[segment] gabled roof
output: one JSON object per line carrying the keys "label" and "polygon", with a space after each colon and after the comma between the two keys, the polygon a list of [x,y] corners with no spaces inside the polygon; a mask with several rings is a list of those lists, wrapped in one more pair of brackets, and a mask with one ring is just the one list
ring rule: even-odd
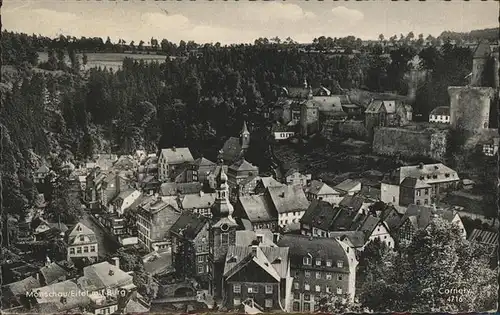
{"label": "gabled roof", "polygon": [[37,279],[32,276],[31,276],[22,280],[5,285],[10,291],[10,292],[13,296],[17,296],[24,295],[32,289],[34,289],[40,287],[40,283],[38,279]]}
{"label": "gabled roof", "polygon": [[310,193],[315,195],[336,194],[340,194],[340,193],[323,182],[318,180],[313,180],[305,189],[305,193]]}
{"label": "gabled roof", "polygon": [[182,208],[186,210],[187,209],[192,209],[209,208],[213,205],[215,201],[216,195],[215,193],[204,193],[200,191],[199,193],[195,194],[189,194],[183,195],[181,202]]}
{"label": "gabled roof", "polygon": [[401,183],[405,178],[410,177],[416,178],[420,180],[425,180],[428,184],[436,182],[446,181],[459,180],[458,174],[452,169],[448,167],[441,163],[437,163],[433,164],[426,164],[407,166],[403,166],[398,169],[400,170],[396,172],[396,177],[399,177],[399,183]]}
{"label": "gabled roof", "polygon": [[408,218],[413,223],[415,228],[419,229],[423,229],[427,227],[433,219],[435,217],[440,217],[448,222],[452,222],[455,217],[457,213],[451,210],[436,209],[429,207],[419,205],[411,204],[408,208],[401,221],[402,225]]}
{"label": "gabled roof", "polygon": [[386,223],[390,231],[396,230],[402,223],[402,218],[403,220],[404,215],[398,212],[396,208],[392,206],[390,206],[385,209],[380,216]]}
{"label": "gabled roof", "polygon": [[267,177],[260,177],[259,181],[261,182],[264,188],[270,187],[273,186],[283,186],[285,185],[281,183],[274,179],[273,177],[269,176]]}
{"label": "gabled roof", "polygon": [[194,239],[202,229],[207,223],[207,219],[199,215],[187,212],[184,212],[170,228],[170,232],[180,236],[182,236],[188,239]]}
{"label": "gabled roof", "polygon": [[343,110],[342,105],[341,98],[338,96],[313,96],[313,101],[317,103],[319,108],[319,111],[324,112],[338,112],[347,115]]}
{"label": "gabled roof", "polygon": [[238,201],[249,220],[253,223],[264,222],[275,220],[277,221],[278,215],[272,205],[267,200],[264,195],[251,195],[247,196],[241,196]]}
{"label": "gabled roof", "polygon": [[174,268],[171,266],[172,260],[172,253],[166,250],[162,251],[161,250],[154,253],[154,259],[149,259],[144,262],[144,270],[153,275],[160,274]]}
{"label": "gabled roof", "polygon": [[69,235],[69,237],[72,237],[82,235],[86,235],[90,236],[91,235],[95,235],[94,231],[89,228],[85,225],[82,223],[80,222],[76,224],[72,230]]}
{"label": "gabled roof", "polygon": [[191,164],[196,166],[199,167],[203,166],[207,167],[214,166],[217,164],[209,160],[204,157],[201,157],[191,162]]}
{"label": "gabled roof", "polygon": [[361,231],[365,233],[365,237],[368,238],[372,234],[374,230],[379,224],[380,223],[385,224],[380,220],[381,219],[371,215],[364,215],[359,222],[358,226],[356,230]]}
{"label": "gabled roof", "polygon": [[338,239],[338,240],[342,241],[346,238],[354,247],[354,248],[363,247],[365,244],[365,234],[361,231],[331,231],[333,232],[329,232],[329,237]]}
{"label": "gabled roof", "polygon": [[50,169],[46,166],[48,165],[42,164],[36,171],[35,173],[44,173],[42,174],[49,173],[50,171]]}
{"label": "gabled roof", "polygon": [[430,112],[430,115],[450,116],[450,107],[446,106],[439,106],[435,108]]}
{"label": "gabled roof", "polygon": [[309,88],[297,87],[292,87],[285,89],[288,91],[287,96],[291,98],[293,98],[306,99],[308,96],[310,91]]}
{"label": "gabled roof", "polygon": [[335,207],[329,203],[325,201],[314,199],[300,220],[300,222],[304,224],[308,224],[314,227],[318,228],[322,230],[329,230],[334,220],[341,210],[339,207]]}
{"label": "gabled roof", "polygon": [[83,290],[94,291],[106,288],[114,288],[128,283],[132,281],[132,276],[122,270],[116,266],[106,261],[85,267],[84,266],[83,272],[84,276],[79,278],[78,281]]}
{"label": "gabled roof", "polygon": [[198,194],[202,189],[202,184],[198,182],[185,183],[181,183],[167,182],[160,185],[160,191],[162,196],[174,196],[180,194],[184,195],[193,194]]}
{"label": "gabled roof", "polygon": [[352,190],[358,185],[360,184],[360,182],[356,180],[351,179],[347,179],[335,186],[334,185],[334,189],[339,190],[346,193]]}
{"label": "gabled roof", "polygon": [[268,187],[267,191],[267,195],[269,196],[274,207],[278,213],[285,213],[297,211],[303,211],[309,207],[309,203],[302,188],[298,185],[285,185],[283,186],[272,186]]}
{"label": "gabled roof", "polygon": [[49,285],[55,282],[58,282],[62,280],[68,275],[67,271],[57,264],[53,262],[53,263],[50,264],[41,268],[40,272],[43,276],[47,285]]}
{"label": "gabled roof", "polygon": [[[66,281],[54,283],[54,284],[39,288],[33,290],[37,293],[36,297],[38,304],[42,306],[42,309],[44,306],[48,306],[55,311],[62,311],[71,310],[80,307],[84,307],[90,303],[89,297],[85,294],[77,294],[82,291],[74,281],[70,280],[66,280]],[[54,292],[67,292],[69,293],[65,298],[64,302],[59,294],[54,294]],[[75,292],[75,294],[71,294],[71,292]]]}
{"label": "gabled roof", "polygon": [[151,196],[149,198],[145,199],[141,205],[140,206],[143,210],[151,214],[154,214],[164,210],[170,207],[175,210],[178,210],[178,206],[175,197],[169,196],[165,197]]}
{"label": "gabled roof", "polygon": [[262,247],[268,246],[275,247],[278,247],[273,241],[273,232],[268,229],[259,229],[257,230],[244,230],[236,231],[235,240],[235,246],[242,246],[244,247],[252,245],[252,242],[256,241],[258,236],[262,236],[262,242],[258,245]]}
{"label": "gabled roof", "polygon": [[271,128],[271,132],[292,132],[294,131],[292,127],[285,125],[284,125],[280,123],[274,123]]}
{"label": "gabled roof", "polygon": [[355,212],[359,211],[361,208],[364,202],[364,198],[360,196],[356,195],[348,195],[343,198],[339,204],[341,206],[346,207],[350,209]]}
{"label": "gabled roof", "polygon": [[384,106],[383,105],[383,101],[381,100],[372,100],[365,110],[365,113],[370,114],[374,114],[384,112],[386,111]]}
{"label": "gabled roof", "polygon": [[190,151],[189,148],[168,148],[166,149],[162,149],[161,152],[161,157],[162,155],[166,159],[168,164],[178,164],[186,162],[193,162],[194,160]]}
{"label": "gabled roof", "polygon": [[253,171],[258,172],[258,168],[247,161],[244,158],[237,161],[230,166],[229,166],[228,170],[237,171]]}
{"label": "gabled roof", "polygon": [[424,181],[416,178],[411,177],[407,177],[401,182],[400,186],[410,188],[417,188],[415,189],[424,188],[431,188],[431,186]]}

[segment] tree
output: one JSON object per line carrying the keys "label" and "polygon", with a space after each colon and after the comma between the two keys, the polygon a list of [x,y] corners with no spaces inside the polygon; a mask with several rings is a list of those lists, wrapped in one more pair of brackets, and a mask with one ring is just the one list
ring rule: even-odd
{"label": "tree", "polygon": [[60,239],[53,239],[49,244],[49,250],[47,251],[50,258],[54,261],[62,261],[67,259],[67,243]]}
{"label": "tree", "polygon": [[82,59],[82,63],[84,67],[87,65],[88,61],[88,57],[86,53],[83,53]]}
{"label": "tree", "polygon": [[60,70],[66,70],[65,55],[64,50],[60,49],[58,49],[57,52],[57,69]]}
{"label": "tree", "polygon": [[[435,217],[426,229],[418,230],[408,247],[403,249],[398,253],[388,253],[383,259],[382,272],[377,280],[365,283],[360,293],[360,300],[363,305],[374,311],[446,312],[463,312],[481,310],[485,311],[493,309],[497,299],[497,290],[491,290],[495,287],[496,271],[491,269],[481,247],[470,243],[462,238],[460,228],[454,224]],[[458,295],[449,289],[468,289]]]}
{"label": "tree", "polygon": [[338,294],[323,294],[318,301],[319,305],[318,311],[324,313],[338,314],[353,313],[364,313],[368,312],[368,308],[363,308],[359,302],[351,302],[349,294],[336,295]]}
{"label": "tree", "polygon": [[[54,161],[52,164],[56,172],[48,175],[46,179],[51,185],[48,204],[45,212],[53,219],[51,220],[60,221],[66,223],[77,223],[83,214],[79,197],[70,191],[71,184],[70,183],[69,174],[59,166],[54,166]],[[55,162],[60,165],[59,161]]]}
{"label": "tree", "polygon": [[384,260],[383,260],[390,249],[386,245],[386,244],[378,239],[375,239],[367,244],[363,251],[361,253],[359,258],[358,273],[356,284],[358,287],[362,287],[363,283],[368,282],[372,282],[382,277]]}
{"label": "tree", "polygon": [[195,262],[196,258],[196,254],[193,242],[187,238],[184,237],[179,241],[177,250],[174,254],[174,266],[177,276],[181,279],[193,278],[196,274],[196,264]]}
{"label": "tree", "polygon": [[138,50],[141,51],[143,50],[144,41],[141,40],[138,45]]}
{"label": "tree", "polygon": [[58,69],[57,59],[55,55],[54,50],[50,49],[49,48],[48,55],[48,64],[49,70],[53,71]]}
{"label": "tree", "polygon": [[385,38],[383,34],[380,34],[379,37],[378,37],[381,42],[383,42]]}

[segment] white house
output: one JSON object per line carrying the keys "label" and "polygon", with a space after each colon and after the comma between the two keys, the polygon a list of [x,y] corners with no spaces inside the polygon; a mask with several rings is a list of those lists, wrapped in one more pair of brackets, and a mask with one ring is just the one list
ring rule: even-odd
{"label": "white house", "polygon": [[142,195],[140,191],[133,189],[128,189],[123,191],[110,203],[109,208],[110,213],[116,213],[120,215],[120,216],[124,214],[127,209],[139,199]]}
{"label": "white house", "polygon": [[360,181],[349,179],[347,179],[342,182],[334,187],[335,190],[339,191],[344,194],[351,195],[353,195],[361,191],[361,186],[362,186]]}
{"label": "white house", "polygon": [[442,123],[449,124],[450,122],[450,107],[444,106],[440,106],[435,108],[431,111],[431,112],[429,116],[429,122],[434,123]]}
{"label": "white house", "polygon": [[342,200],[341,193],[326,184],[320,180],[313,180],[304,190],[306,194],[306,197],[310,200],[316,199],[321,200],[328,202],[332,204],[338,204]]}
{"label": "white house", "polygon": [[94,232],[89,228],[82,223],[78,223],[71,232],[68,236],[68,261],[72,258],[87,258],[92,260],[97,259],[98,255],[98,244],[96,236]]}
{"label": "white house", "polygon": [[194,159],[189,149],[190,148],[178,148],[174,147],[170,148],[161,150],[158,160],[159,181],[168,181],[172,173],[175,172],[176,167],[179,167],[183,164],[187,163],[194,162]]}

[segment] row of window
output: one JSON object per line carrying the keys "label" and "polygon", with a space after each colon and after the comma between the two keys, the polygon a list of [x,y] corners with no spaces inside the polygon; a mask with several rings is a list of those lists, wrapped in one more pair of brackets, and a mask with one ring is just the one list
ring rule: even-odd
{"label": "row of window", "polygon": [[[272,308],[273,306],[273,300],[271,299],[265,299],[265,308]],[[233,305],[236,306],[237,306],[241,305],[241,299],[239,298],[234,298],[233,301]]]}
{"label": "row of window", "polygon": [[76,254],[81,254],[83,251],[83,253],[96,252],[96,247],[95,245],[92,245],[88,246],[84,246],[74,247],[70,247],[69,250],[70,254],[75,254],[75,248],[76,250]]}
{"label": "row of window", "polygon": [[[332,293],[332,289],[330,286],[326,285],[324,289],[324,292],[328,293]],[[320,285],[315,285],[314,290],[316,292],[322,292],[322,286]],[[311,291],[311,287],[308,283],[304,284],[304,290],[307,291]],[[299,288],[299,284],[300,283],[296,282],[294,284],[294,289],[298,290]],[[342,294],[342,289],[341,287],[337,287],[337,294]],[[299,293],[294,293],[294,298],[297,299],[299,298],[297,297]],[[304,294],[304,299],[309,300],[307,299],[309,298],[306,299],[306,295],[309,296],[308,294]]]}
{"label": "row of window", "polygon": [[[259,291],[259,287],[257,286],[250,286],[248,287],[247,288],[247,293],[258,293]],[[239,284],[233,284],[233,293],[241,293],[241,285]],[[272,294],[273,292],[273,286],[271,285],[265,285],[265,293],[268,294]]]}
{"label": "row of window", "polygon": [[[332,278],[333,278],[331,273],[325,273],[323,278],[323,273],[321,272],[315,272],[315,277],[316,279],[320,279],[324,278],[327,280],[332,280]],[[311,276],[311,272],[307,270],[303,273],[306,278],[310,278]],[[337,275],[337,280],[342,281],[343,277],[342,275]],[[298,277],[298,273],[297,271],[297,275]]]}
{"label": "row of window", "polygon": [[[303,257],[303,265],[309,266],[313,265],[312,264],[313,259],[309,256],[305,256],[307,257]],[[323,265],[323,261],[319,258],[317,258],[314,265],[317,266],[321,266]],[[332,267],[332,261],[331,259],[327,259],[325,262],[326,267]],[[343,262],[342,260],[338,260],[337,263],[337,267],[339,268],[343,268]]]}

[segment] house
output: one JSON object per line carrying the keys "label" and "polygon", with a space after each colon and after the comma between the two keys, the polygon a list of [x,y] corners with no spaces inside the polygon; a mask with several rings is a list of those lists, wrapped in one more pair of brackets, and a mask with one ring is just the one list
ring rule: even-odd
{"label": "house", "polygon": [[207,179],[208,175],[213,171],[217,164],[209,160],[202,156],[190,163],[186,171],[186,182],[197,182],[204,183]]}
{"label": "house", "polygon": [[[141,192],[146,193],[149,195],[151,195],[159,190],[162,183],[155,177],[157,175],[151,175],[139,174],[139,178],[140,178],[138,181],[137,186]],[[146,176],[141,176],[144,175]]]}
{"label": "house", "polygon": [[498,129],[494,129],[490,128],[491,129],[483,129],[479,131],[473,136],[466,141],[466,147],[472,147],[472,145],[476,145],[476,149],[486,156],[495,156],[498,152],[500,137],[499,132],[498,134]]}
{"label": "house", "polygon": [[46,164],[42,164],[34,173],[33,175],[35,184],[41,184],[45,183],[45,179],[48,174],[50,173],[50,169],[49,168]]}
{"label": "house", "polygon": [[442,123],[449,124],[450,122],[450,107],[446,106],[438,106],[431,111],[429,115],[429,122],[432,123]]}
{"label": "house", "polygon": [[65,233],[69,228],[63,223],[57,222],[49,222],[41,218],[40,223],[34,230],[34,235],[36,240],[45,240],[50,239],[55,237],[58,238],[63,238]]}
{"label": "house", "polygon": [[410,243],[417,230],[426,229],[434,218],[439,217],[458,226],[462,232],[462,237],[466,239],[466,232],[462,221],[456,211],[438,209],[430,207],[421,206],[412,204],[407,209],[401,221],[401,223],[397,230],[397,240],[400,245],[406,245]]}
{"label": "house", "polygon": [[234,137],[230,137],[224,144],[221,150],[219,151],[218,160],[222,160],[226,164],[232,164],[243,158],[250,145],[250,133],[247,127],[246,121],[244,121],[242,129],[239,138]]}
{"label": "house", "polygon": [[485,246],[489,249],[490,253],[493,254],[497,248],[498,242],[498,233],[496,232],[482,230],[478,229],[474,229],[471,233],[469,237],[469,241],[472,242],[484,245]]}
{"label": "house", "polygon": [[200,280],[204,279],[208,286],[210,279],[212,267],[209,255],[209,223],[207,218],[192,213],[184,212],[170,229],[170,233],[172,246],[172,261],[174,266],[180,277],[195,278]]}
{"label": "house", "polygon": [[267,189],[268,187],[273,186],[283,186],[283,184],[279,182],[275,179],[273,177],[267,176],[269,177],[259,177],[256,183],[256,185],[254,189],[254,194],[260,194],[264,193]]}
{"label": "house", "polygon": [[30,276],[22,280],[8,284],[2,286],[2,310],[7,311],[7,309],[20,306],[22,305],[22,300],[26,297],[26,293],[31,291],[34,289],[41,287],[41,285],[38,279],[32,276]]}
{"label": "house", "polygon": [[[309,235],[323,237],[327,237],[330,231],[335,231],[333,224],[336,218],[342,210],[342,208],[333,205],[325,201],[314,199],[300,220],[300,230],[302,235]],[[356,215],[352,210],[351,215],[351,223]],[[344,231],[348,229],[343,228]]]}
{"label": "house", "polygon": [[345,180],[339,184],[333,187],[336,190],[340,192],[344,195],[346,194],[349,195],[353,195],[361,191],[361,182],[357,180],[349,179]]}
{"label": "house", "polygon": [[291,276],[293,277],[292,298],[292,312],[311,312],[317,310],[319,306],[318,302],[320,297],[327,295],[341,295],[348,294],[351,301],[354,300],[355,289],[357,260],[355,256],[355,252],[345,243],[336,239],[321,238],[317,238],[301,235],[297,235],[288,234],[282,236],[276,245],[283,247],[289,247],[289,252]]}
{"label": "house", "polygon": [[286,186],[280,186],[268,187],[267,191],[264,195],[273,208],[278,217],[278,223],[280,227],[292,230],[298,230],[300,226],[299,221],[309,206],[309,202],[301,186],[295,185],[288,185]]}
{"label": "house", "polygon": [[[386,244],[388,248],[394,248],[395,244],[395,241],[391,234],[387,223],[381,220],[377,217],[370,214],[363,214],[358,220],[351,228],[351,230],[359,231],[363,232],[364,236],[364,241],[365,245],[374,240],[377,239]],[[364,247],[359,249],[363,250]]]}
{"label": "house", "polygon": [[114,154],[98,154],[93,157],[93,162],[87,165],[87,169],[90,165],[91,168],[98,168],[102,171],[104,172],[108,171],[112,169],[114,163],[118,160],[118,156]]}
{"label": "house", "polygon": [[303,187],[306,187],[311,179],[311,174],[301,174],[298,170],[294,168],[290,168],[285,174],[285,178],[287,186],[288,185],[299,185]]}
{"label": "house", "polygon": [[347,118],[348,114],[344,110],[342,106],[344,101],[349,102],[348,96],[330,95],[326,95],[324,96],[313,96],[313,100],[318,104],[318,108],[320,115],[325,117],[338,119],[342,119]]}
{"label": "house", "polygon": [[347,195],[340,201],[339,205],[348,209],[356,213],[362,213],[363,210],[368,210],[368,208],[371,203],[369,202],[365,202],[365,198],[364,198],[359,194],[355,194],[357,195]]}
{"label": "house", "polygon": [[130,180],[121,176],[118,172],[114,171],[103,172],[98,168],[91,171],[87,177],[85,196],[85,200],[88,205],[88,207],[94,210],[103,209],[107,209],[109,202],[117,196],[121,191],[129,188]]}
{"label": "house", "polygon": [[451,190],[457,189],[460,181],[457,172],[441,163],[431,164],[425,164],[421,163],[417,165],[400,167],[386,176],[381,184],[381,201],[398,205],[406,206],[410,204],[426,204],[430,205],[440,200],[444,194]]}
{"label": "house", "polygon": [[245,196],[239,197],[237,202],[234,207],[235,211],[235,216],[248,219],[252,224],[254,228],[260,229],[264,228],[273,230],[277,228],[278,224],[278,213],[274,210],[273,206],[269,201],[263,193],[259,195],[255,195]]}
{"label": "house", "polygon": [[253,230],[245,230],[237,231],[236,233],[235,246],[246,247],[250,246],[254,244],[259,244],[257,245],[262,246],[277,247],[276,242],[278,238],[279,234],[275,233],[268,229],[257,229]]}
{"label": "house", "polygon": [[68,271],[56,263],[52,262],[41,268],[37,275],[37,279],[41,285],[45,286],[49,285],[66,280],[68,275]]}
{"label": "house", "polygon": [[351,248],[359,252],[364,250],[365,246],[367,245],[365,232],[361,231],[332,231],[328,233],[328,237],[336,239],[346,244]]}
{"label": "house", "polygon": [[144,201],[138,208],[137,220],[138,240],[140,245],[150,251],[155,251],[159,249],[170,247],[169,231],[173,224],[177,221],[181,214],[180,213],[176,199],[169,199],[158,196],[151,196]]}
{"label": "house", "polygon": [[323,200],[330,203],[335,204],[339,203],[343,199],[340,197],[341,193],[340,192],[332,188],[325,183],[321,180],[313,180],[304,190],[307,197],[310,201],[314,199]]}
{"label": "house", "polygon": [[199,194],[202,189],[202,184],[198,182],[182,183],[166,182],[168,183],[162,183],[160,187],[160,195],[165,197],[169,196],[173,196],[193,194]]}
{"label": "house", "polygon": [[271,130],[271,134],[274,140],[279,141],[285,140],[294,136],[295,136],[295,129],[293,126],[289,126],[284,124],[281,124],[280,122],[276,122],[272,125]]}
{"label": "house", "polygon": [[389,100],[373,99],[367,107],[365,111],[365,126],[371,135],[375,127],[394,126],[403,126],[412,120],[412,110],[411,106],[404,104],[402,100],[395,99]]}
{"label": "house", "polygon": [[174,147],[166,149],[162,149],[158,158],[158,177],[161,182],[171,181],[174,174],[177,168],[181,166],[185,163],[189,163],[194,161],[193,157],[190,152],[189,148],[179,148]]}
{"label": "house", "polygon": [[[236,201],[239,195],[245,195],[244,191],[241,186],[244,186],[241,184],[246,184],[258,176],[259,171],[258,167],[254,166],[243,158],[235,163],[228,167],[228,173],[227,173],[229,189],[230,194],[229,197],[232,202]],[[256,181],[253,182],[253,186],[246,190],[252,191],[255,187]]]}
{"label": "house", "polygon": [[362,114],[363,108],[355,104],[350,103],[352,104],[343,104],[342,107],[343,110],[346,114],[348,119],[358,119]]}
{"label": "house", "polygon": [[202,215],[209,218],[212,217],[211,208],[215,202],[216,194],[214,193],[204,193],[202,190],[197,193],[193,194],[188,194],[180,196],[179,199],[180,206],[183,210],[188,211],[192,213]]}
{"label": "house", "polygon": [[68,260],[75,258],[87,258],[90,260],[96,260],[98,257],[98,244],[96,236],[94,232],[89,228],[80,222],[81,223],[77,223],[68,236]]}
{"label": "house", "polygon": [[[36,306],[31,310],[36,313],[51,313],[74,312],[80,313],[91,303],[89,298],[78,285],[74,280],[67,280],[31,290],[36,301]],[[61,294],[54,294],[54,292],[61,292]]]}
{"label": "house", "polygon": [[251,246],[230,246],[226,257],[223,276],[224,278],[224,287],[226,306],[230,309],[237,308],[248,300],[252,301],[252,307],[265,311],[280,311],[284,312],[289,311],[291,287],[292,279],[290,275],[290,270],[288,254],[288,248],[284,247],[271,247],[265,246],[253,245]]}
{"label": "house", "polygon": [[109,206],[109,213],[115,213],[121,216],[125,213],[125,211],[131,207],[142,195],[140,191],[130,188],[120,192],[117,196],[110,201]]}

